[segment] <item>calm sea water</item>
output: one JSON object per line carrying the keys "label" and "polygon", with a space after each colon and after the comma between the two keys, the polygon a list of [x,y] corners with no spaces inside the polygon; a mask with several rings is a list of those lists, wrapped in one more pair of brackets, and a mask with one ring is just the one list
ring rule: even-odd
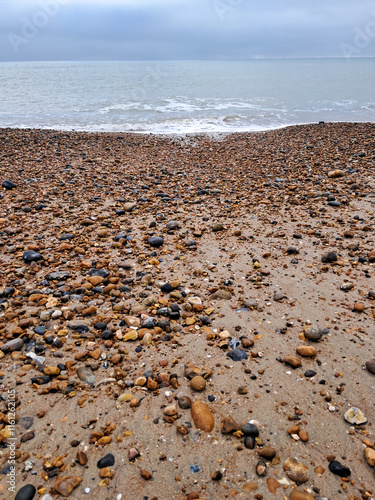
{"label": "calm sea water", "polygon": [[341,59],[307,60],[203,61],[120,62],[56,62],[0,63],[0,127],[47,128],[66,130],[109,131],[128,131],[162,133],[256,131],[298,124],[322,121],[364,121],[375,122],[375,59],[354,59],[350,61]]}

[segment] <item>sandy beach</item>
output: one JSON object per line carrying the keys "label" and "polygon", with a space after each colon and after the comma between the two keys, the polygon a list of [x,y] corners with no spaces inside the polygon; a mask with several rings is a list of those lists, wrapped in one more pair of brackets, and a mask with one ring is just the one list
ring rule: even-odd
{"label": "sandy beach", "polygon": [[1,500],[58,499],[66,498],[99,500],[346,499],[375,499],[375,333],[375,123],[321,123],[256,133],[174,136],[0,129],[0,376],[1,383],[0,432]]}

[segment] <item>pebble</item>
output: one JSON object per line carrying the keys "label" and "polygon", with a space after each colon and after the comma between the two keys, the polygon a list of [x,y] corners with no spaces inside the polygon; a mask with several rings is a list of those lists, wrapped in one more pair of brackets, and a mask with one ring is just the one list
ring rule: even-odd
{"label": "pebble", "polygon": [[97,463],[97,468],[101,469],[106,467],[110,467],[114,465],[115,463],[115,458],[113,454],[112,453],[108,453],[108,454],[101,458]]}
{"label": "pebble", "polygon": [[343,465],[339,462],[335,460],[333,460],[329,465],[329,469],[332,473],[341,477],[346,478],[350,476],[351,472],[349,468]]}
{"label": "pebble", "polygon": [[190,386],[193,390],[198,391],[203,391],[206,387],[206,381],[203,377],[199,376],[196,376],[192,378],[190,382]]}
{"label": "pebble", "polygon": [[284,363],[285,363],[295,369],[302,366],[302,363],[300,358],[296,356],[292,355],[288,355],[290,356],[285,356],[283,359]]}
{"label": "pebble", "polygon": [[314,500],[315,498],[314,496],[307,492],[305,492],[297,490],[293,490],[290,495],[289,498],[289,500]]}
{"label": "pebble", "polygon": [[211,432],[213,429],[215,424],[214,417],[208,405],[199,401],[197,401],[192,404],[191,409],[191,413],[194,424],[197,429],[207,432]]}
{"label": "pebble", "polygon": [[246,436],[249,436],[255,438],[259,436],[259,431],[258,427],[254,424],[250,423],[244,423],[246,424],[242,425],[240,429],[242,433]]}
{"label": "pebble", "polygon": [[231,416],[225,417],[221,424],[221,433],[224,434],[230,434],[236,432],[241,429],[240,428],[240,427]]}
{"label": "pebble", "polygon": [[370,373],[375,375],[375,358],[370,360],[365,363],[366,368]]}
{"label": "pebble", "polygon": [[231,300],[232,296],[231,292],[230,292],[226,290],[217,290],[217,291],[213,293],[210,297],[210,300]]}
{"label": "pebble", "polygon": [[366,447],[364,452],[366,460],[369,466],[375,467],[375,449],[367,447]]}
{"label": "pebble", "polygon": [[367,422],[367,418],[365,417],[363,413],[360,409],[355,407],[351,407],[344,415],[344,419],[348,422],[352,424],[360,425],[365,423]]}
{"label": "pebble", "polygon": [[96,378],[90,367],[79,367],[77,371],[77,375],[81,381],[82,381],[92,386],[94,385]]}
{"label": "pebble", "polygon": [[264,446],[258,450],[258,454],[263,458],[265,458],[268,460],[272,460],[276,455],[276,451],[273,447],[269,446]]}
{"label": "pebble", "polygon": [[311,346],[299,346],[296,350],[297,354],[304,357],[315,357],[317,354],[317,352],[315,348]]}
{"label": "pebble", "polygon": [[332,251],[331,251],[327,253],[323,255],[322,255],[321,259],[322,263],[332,263],[338,261],[336,252]]}
{"label": "pebble", "polygon": [[161,237],[149,237],[147,241],[150,246],[157,248],[161,247],[164,243],[164,239]]}
{"label": "pebble", "polygon": [[54,484],[54,488],[57,493],[65,497],[68,497],[76,487],[80,486],[79,485],[83,480],[83,478],[76,476],[62,476],[57,478]]}
{"label": "pebble", "polygon": [[323,331],[321,328],[317,327],[309,326],[311,327],[306,327],[304,330],[304,334],[307,339],[309,340],[316,341],[320,340],[323,335]]}
{"label": "pebble", "polygon": [[245,351],[239,348],[236,348],[227,353],[227,356],[233,360],[231,361],[235,361],[235,362],[244,360],[248,359],[248,357]]}
{"label": "pebble", "polygon": [[27,263],[29,263],[41,260],[42,259],[42,255],[40,253],[30,250],[23,252],[23,260]]}
{"label": "pebble", "polygon": [[20,488],[17,493],[15,497],[15,500],[32,500],[36,493],[36,487],[30,484],[27,484]]}
{"label": "pebble", "polygon": [[287,459],[284,463],[283,468],[284,471],[288,477],[290,479],[298,484],[306,483],[309,479],[308,471],[308,467],[304,464],[300,462],[296,459],[291,457]]}
{"label": "pebble", "polygon": [[24,342],[21,338],[17,338],[12,340],[11,340],[2,345],[0,349],[5,353],[10,352],[19,351],[23,348],[24,344]]}

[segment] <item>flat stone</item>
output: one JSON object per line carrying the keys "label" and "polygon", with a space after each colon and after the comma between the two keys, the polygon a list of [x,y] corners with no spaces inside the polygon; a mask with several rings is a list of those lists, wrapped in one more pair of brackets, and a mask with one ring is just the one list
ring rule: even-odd
{"label": "flat stone", "polygon": [[217,291],[213,293],[210,297],[210,300],[231,300],[232,296],[231,292],[230,292],[226,290],[217,290]]}
{"label": "flat stone", "polygon": [[20,338],[16,338],[2,345],[0,349],[5,353],[10,352],[19,351],[23,348],[24,344],[24,341]]}
{"label": "flat stone", "polygon": [[93,372],[90,367],[82,366],[83,367],[79,367],[77,371],[77,375],[81,381],[86,383],[92,386],[94,385],[96,378]]}
{"label": "flat stone", "polygon": [[77,476],[61,476],[56,479],[54,486],[55,491],[61,495],[65,497],[68,497],[72,492],[83,480],[84,479]]}
{"label": "flat stone", "polygon": [[23,260],[28,263],[34,262],[42,259],[42,255],[40,253],[30,250],[28,250],[23,253]]}
{"label": "flat stone", "polygon": [[46,280],[50,281],[57,280],[64,281],[69,278],[70,278],[70,276],[69,272],[65,271],[55,271],[57,272],[52,272],[47,274],[45,278]]}
{"label": "flat stone", "polygon": [[344,415],[344,419],[348,422],[352,424],[359,425],[363,424],[367,422],[367,418],[365,417],[363,413],[360,409],[355,407],[351,407]]}
{"label": "flat stone", "polygon": [[114,465],[115,463],[115,458],[113,454],[111,453],[109,453],[106,455],[97,462],[97,468],[102,469],[100,468],[110,467]]}
{"label": "flat stone", "polygon": [[192,404],[191,409],[191,413],[194,424],[197,429],[207,432],[211,432],[213,429],[215,424],[214,417],[208,405],[199,401],[197,401]]}
{"label": "flat stone", "polygon": [[240,427],[238,423],[230,416],[229,416],[225,418],[224,419],[221,424],[221,433],[224,434],[231,434],[240,430]]}
{"label": "flat stone", "polygon": [[290,495],[289,498],[289,500],[314,500],[315,498],[314,496],[307,492],[305,492],[297,490],[293,490]]}
{"label": "flat stone", "polygon": [[2,183],[2,187],[6,189],[7,190],[11,190],[16,188],[18,186],[12,181],[8,180],[4,180]]}
{"label": "flat stone", "polygon": [[308,467],[294,458],[288,458],[283,465],[283,469],[286,474],[288,478],[297,483],[300,484],[307,482],[309,478],[308,471]]}
{"label": "flat stone", "polygon": [[236,348],[227,353],[227,355],[231,360],[236,362],[248,359],[247,353],[243,350],[239,348]]}

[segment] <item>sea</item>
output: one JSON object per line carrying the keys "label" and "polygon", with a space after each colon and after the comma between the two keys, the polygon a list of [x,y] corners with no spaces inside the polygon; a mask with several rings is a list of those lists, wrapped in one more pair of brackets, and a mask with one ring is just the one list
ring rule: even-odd
{"label": "sea", "polygon": [[375,59],[299,59],[215,61],[143,61],[69,62],[0,62],[0,127],[53,129],[71,131],[134,132],[160,134],[225,133],[276,129],[291,125],[320,122],[375,122]]}

